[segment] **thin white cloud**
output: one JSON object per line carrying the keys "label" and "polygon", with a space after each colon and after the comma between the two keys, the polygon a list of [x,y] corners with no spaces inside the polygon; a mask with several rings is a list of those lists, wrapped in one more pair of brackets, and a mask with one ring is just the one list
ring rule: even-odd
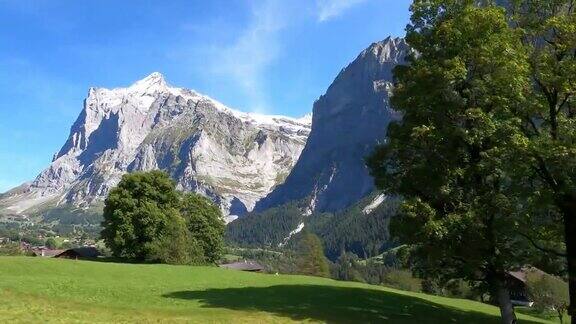
{"label": "thin white cloud", "polygon": [[367,0],[316,0],[318,9],[318,21],[323,22],[335,18],[339,16],[349,9],[366,1]]}
{"label": "thin white cloud", "polygon": [[288,24],[288,17],[286,8],[281,1],[269,0],[258,2],[258,6],[252,7],[251,18],[245,26],[231,42],[210,45],[208,67],[212,73],[220,77],[225,76],[242,90],[247,99],[249,107],[244,107],[250,110],[264,113],[270,110],[265,82],[266,71],[273,63],[281,52],[282,46],[280,33]]}

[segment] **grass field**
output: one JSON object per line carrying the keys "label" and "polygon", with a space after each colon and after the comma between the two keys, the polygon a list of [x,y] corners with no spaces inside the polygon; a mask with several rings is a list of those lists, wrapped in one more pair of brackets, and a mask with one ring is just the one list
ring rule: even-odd
{"label": "grass field", "polygon": [[[218,268],[157,265],[141,265],[18,257],[0,257],[0,323],[84,323],[137,322],[141,323],[176,322],[211,323],[231,322],[248,323],[319,322],[344,323],[499,323],[498,312],[496,308],[476,302],[404,292],[375,286],[302,276],[280,276],[240,272]],[[520,323],[548,323],[543,320],[522,315]]]}

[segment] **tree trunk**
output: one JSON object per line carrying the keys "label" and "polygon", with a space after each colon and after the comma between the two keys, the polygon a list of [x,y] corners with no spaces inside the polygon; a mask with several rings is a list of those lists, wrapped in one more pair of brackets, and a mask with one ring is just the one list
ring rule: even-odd
{"label": "tree trunk", "polygon": [[569,288],[570,304],[568,308],[568,314],[572,317],[571,322],[572,324],[576,324],[576,199],[571,199],[563,204],[561,208],[563,212],[565,231],[565,239],[567,259],[567,266],[569,281]]}
{"label": "tree trunk", "polygon": [[492,291],[494,298],[498,304],[500,309],[502,324],[516,324],[517,320],[512,302],[511,302],[509,290],[506,287],[504,279],[499,276],[492,284]]}

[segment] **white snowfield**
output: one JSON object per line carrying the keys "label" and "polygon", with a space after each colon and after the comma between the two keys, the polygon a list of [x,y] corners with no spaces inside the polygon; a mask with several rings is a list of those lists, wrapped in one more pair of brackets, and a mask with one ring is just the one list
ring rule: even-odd
{"label": "white snowfield", "polygon": [[191,90],[169,86],[161,74],[156,72],[126,88],[90,88],[81,113],[71,130],[68,140],[54,158],[53,162],[32,182],[10,191],[0,198],[0,208],[13,213],[25,213],[30,210],[68,204],[84,208],[102,200],[120,180],[123,174],[133,171],[160,169],[167,171],[177,183],[179,189],[201,193],[209,197],[221,207],[224,216],[239,215],[251,210],[258,201],[284,180],[298,159],[310,132],[311,114],[299,119],[282,116],[272,116],[243,112],[231,109],[211,98]]}

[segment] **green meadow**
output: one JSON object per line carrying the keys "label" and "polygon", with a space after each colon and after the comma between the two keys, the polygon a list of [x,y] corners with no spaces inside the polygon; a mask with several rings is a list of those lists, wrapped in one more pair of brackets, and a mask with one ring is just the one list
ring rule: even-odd
{"label": "green meadow", "polygon": [[[125,322],[146,323],[277,323],[300,322],[361,323],[499,323],[498,308],[467,300],[453,299],[395,290],[383,287],[312,277],[248,273],[211,267],[128,264],[20,257],[0,257],[0,323],[121,323]],[[521,315],[520,323],[549,323],[542,319]]]}

